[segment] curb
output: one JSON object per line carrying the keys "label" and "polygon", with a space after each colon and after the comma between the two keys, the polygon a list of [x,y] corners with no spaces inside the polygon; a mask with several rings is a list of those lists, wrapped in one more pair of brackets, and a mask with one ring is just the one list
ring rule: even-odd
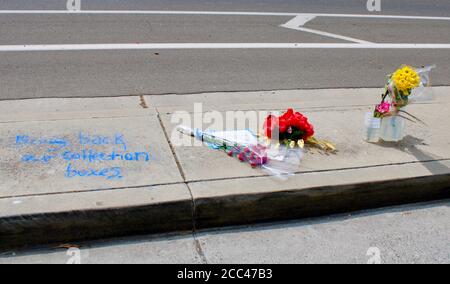
{"label": "curb", "polygon": [[248,193],[210,198],[195,198],[195,211],[191,200],[182,200],[137,206],[96,210],[86,210],[12,216],[0,218],[0,250],[19,249],[41,245],[69,243],[135,235],[192,231],[223,226],[247,224],[322,216],[332,214],[388,206],[450,198],[450,174],[437,175],[393,180],[308,188],[257,193]]}
{"label": "curb", "polygon": [[36,246],[51,244],[68,244],[74,242],[80,242],[105,238],[121,237],[133,235],[151,234],[188,231],[192,230],[192,207],[190,201],[177,201],[158,204],[98,210],[87,210],[16,216],[0,218],[0,250],[21,249]]}
{"label": "curb", "polygon": [[309,217],[317,217],[332,214],[342,213],[375,208],[450,198],[450,174],[432,176],[385,181],[310,188],[306,189],[243,195],[235,195],[216,198],[208,198],[196,200],[196,223],[197,229],[204,229],[214,227],[233,225],[240,225],[252,223],[287,220],[297,219]]}

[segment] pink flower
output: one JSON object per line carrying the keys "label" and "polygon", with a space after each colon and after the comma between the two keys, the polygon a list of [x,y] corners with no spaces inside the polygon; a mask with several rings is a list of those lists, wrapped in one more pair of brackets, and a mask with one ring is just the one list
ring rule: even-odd
{"label": "pink flower", "polygon": [[289,127],[287,130],[288,135],[289,134],[292,134],[293,130],[292,127]]}
{"label": "pink flower", "polygon": [[384,102],[380,104],[376,107],[376,111],[382,114],[385,114],[390,112],[391,104],[387,102]]}

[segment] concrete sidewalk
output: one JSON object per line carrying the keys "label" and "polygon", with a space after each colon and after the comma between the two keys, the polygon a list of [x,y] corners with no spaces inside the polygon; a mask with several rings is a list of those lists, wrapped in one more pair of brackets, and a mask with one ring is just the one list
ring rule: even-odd
{"label": "concrete sidewalk", "polygon": [[[302,90],[266,92],[133,97],[82,99],[48,99],[0,102],[0,249],[48,243],[60,243],[137,234],[173,231],[186,231],[217,226],[321,215],[367,208],[450,197],[450,136],[447,131],[450,114],[450,87],[435,88],[436,101],[409,106],[409,111],[421,117],[430,127],[409,123],[407,129],[408,136],[400,143],[369,144],[362,141],[363,121],[364,115],[378,100],[379,89]],[[176,111],[187,111],[194,121],[194,103],[203,103],[201,113],[256,110],[277,111],[292,107],[305,113],[315,126],[317,137],[334,141],[340,151],[333,155],[324,155],[314,151],[307,153],[296,175],[285,181],[278,180],[207,147],[177,147],[172,140],[173,128],[177,125],[171,122]]]}

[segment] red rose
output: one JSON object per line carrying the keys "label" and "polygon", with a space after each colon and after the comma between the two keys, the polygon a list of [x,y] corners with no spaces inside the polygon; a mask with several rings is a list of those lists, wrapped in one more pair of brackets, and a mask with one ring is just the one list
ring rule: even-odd
{"label": "red rose", "polygon": [[307,118],[299,112],[294,112],[294,110],[290,108],[284,114],[279,117],[269,115],[266,119],[264,126],[265,135],[270,139],[274,136],[274,131],[279,133],[278,134],[281,139],[289,139],[296,140],[301,139],[306,140],[314,135],[314,130],[313,126],[309,123]]}
{"label": "red rose", "polygon": [[294,113],[293,109],[289,109],[279,118],[283,118],[287,120],[287,119],[291,118],[294,114]]}
{"label": "red rose", "polygon": [[285,119],[280,117],[280,118],[278,122],[279,132],[280,134],[285,133],[290,125],[288,121]]}

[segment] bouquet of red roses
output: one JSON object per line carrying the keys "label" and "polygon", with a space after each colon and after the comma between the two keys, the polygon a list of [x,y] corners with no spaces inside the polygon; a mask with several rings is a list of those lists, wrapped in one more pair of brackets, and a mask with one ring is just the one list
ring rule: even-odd
{"label": "bouquet of red roses", "polygon": [[271,141],[275,141],[282,145],[285,145],[293,148],[297,146],[303,148],[305,144],[309,144],[325,150],[330,150],[334,151],[336,149],[330,142],[318,140],[314,138],[315,131],[313,125],[308,120],[308,118],[299,112],[296,112],[290,108],[285,113],[278,117],[270,114],[266,119],[264,125],[264,135]]}
{"label": "bouquet of red roses", "polygon": [[[196,138],[206,143],[210,148],[224,151],[231,157],[236,157],[242,162],[247,162],[254,168],[259,167],[273,175],[283,179],[287,176],[294,174],[298,169],[301,160],[303,156],[303,149],[305,144],[314,146],[326,151],[336,151],[335,147],[329,142],[318,140],[313,137],[314,133],[314,127],[303,114],[296,112],[292,109],[288,109],[288,111],[279,117],[272,115],[268,116],[264,124],[264,137],[254,135],[250,130],[214,131],[213,130],[205,131],[180,125],[176,128],[179,132]],[[265,137],[266,141],[261,140]]]}
{"label": "bouquet of red roses", "polygon": [[285,113],[279,117],[273,115],[269,115],[266,120],[264,126],[265,136],[271,139],[273,138],[280,141],[289,142],[285,144],[289,144],[292,142],[296,142],[300,140],[307,140],[314,135],[314,130],[313,125],[308,122],[308,118],[304,116],[300,113],[296,112],[292,109],[288,109],[286,113]]}

